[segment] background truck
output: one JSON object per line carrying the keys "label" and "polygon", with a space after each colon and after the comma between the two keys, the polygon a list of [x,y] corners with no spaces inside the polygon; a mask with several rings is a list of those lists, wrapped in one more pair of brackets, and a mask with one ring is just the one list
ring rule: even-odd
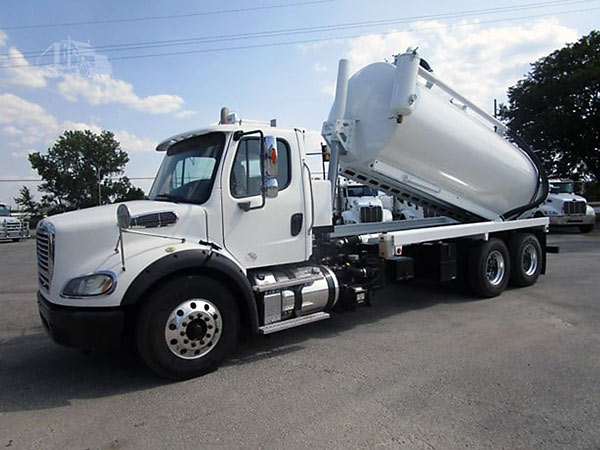
{"label": "background truck", "polygon": [[392,221],[392,210],[384,207],[383,202],[379,195],[377,190],[371,187],[353,182],[343,178],[339,185],[338,192],[340,204],[342,224],[349,224]]}
{"label": "background truck", "polygon": [[9,239],[16,242],[23,238],[28,238],[30,234],[29,231],[29,222],[16,217],[12,217],[10,209],[7,205],[0,203],[0,240],[7,240]]}
{"label": "background truck", "polygon": [[581,231],[585,233],[589,233],[593,230],[596,218],[595,212],[592,206],[588,204],[586,199],[579,195],[575,194],[574,181],[566,179],[551,179],[549,182],[549,193],[546,199],[533,214],[536,217],[548,217],[550,221],[550,226],[554,227],[567,226],[578,226]]}
{"label": "background truck", "polygon": [[[513,145],[504,138],[505,127],[423,68],[417,51],[409,50],[390,63],[374,63],[348,78],[347,60],[340,60],[335,100],[321,131],[331,150],[327,181],[312,179],[301,128],[283,129],[243,119],[223,108],[218,124],[173,136],[156,147],[165,155],[147,199],[77,211],[46,218],[38,225],[37,246],[39,286],[38,301],[42,321],[51,338],[61,344],[86,350],[113,349],[132,339],[145,363],[160,376],[175,379],[194,377],[216,368],[235,347],[241,328],[251,333],[268,334],[330,318],[331,312],[371,306],[374,292],[386,283],[420,277],[445,282],[463,278],[479,297],[499,296],[509,283],[517,287],[532,286],[546,269],[546,253],[554,249],[546,245],[547,218],[520,219],[546,199],[548,182],[540,163],[530,149]],[[444,216],[412,220],[334,225],[333,218],[336,180],[340,175],[378,190],[434,209]]]}

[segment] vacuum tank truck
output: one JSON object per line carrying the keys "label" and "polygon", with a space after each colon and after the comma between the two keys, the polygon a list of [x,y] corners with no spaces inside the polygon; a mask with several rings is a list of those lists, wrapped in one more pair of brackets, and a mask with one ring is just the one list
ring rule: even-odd
{"label": "vacuum tank truck", "polygon": [[[37,228],[37,245],[40,317],[49,335],[60,344],[86,350],[109,350],[133,340],[146,364],[159,375],[176,380],[198,376],[218,366],[234,348],[240,332],[269,334],[329,318],[333,312],[371,306],[374,291],[385,283],[424,277],[442,282],[464,278],[478,297],[499,296],[509,283],[520,287],[533,285],[546,267],[548,218],[519,219],[547,196],[547,180],[538,160],[527,148],[505,137],[506,128],[426,70],[417,52],[409,50],[391,63],[372,63],[348,79],[347,60],[340,61],[335,100],[322,134],[332,150],[328,180],[313,180],[307,161],[302,129],[279,129],[274,124],[247,121],[223,108],[219,124],[173,136],[156,147],[165,155],[147,200],[102,206],[45,218]],[[437,211],[441,216],[415,220],[334,225],[332,218],[335,183],[339,175]]]}

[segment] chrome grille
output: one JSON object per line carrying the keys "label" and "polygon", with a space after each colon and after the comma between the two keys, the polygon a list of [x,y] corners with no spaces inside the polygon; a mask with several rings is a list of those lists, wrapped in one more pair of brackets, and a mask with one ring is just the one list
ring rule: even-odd
{"label": "chrome grille", "polygon": [[8,233],[13,232],[20,232],[21,230],[21,223],[19,222],[7,222],[6,225],[6,230]]}
{"label": "chrome grille", "polygon": [[366,207],[360,207],[360,222],[362,223],[381,222],[383,219],[383,212],[381,206],[370,206]]}
{"label": "chrome grille", "polygon": [[47,290],[49,290],[52,277],[53,265],[53,248],[54,234],[50,227],[43,224],[37,229],[37,243],[36,247],[37,251],[38,271],[38,279],[41,287]]}
{"label": "chrome grille", "polygon": [[585,214],[586,210],[586,202],[582,201],[568,201],[563,204],[563,211],[566,215]]}

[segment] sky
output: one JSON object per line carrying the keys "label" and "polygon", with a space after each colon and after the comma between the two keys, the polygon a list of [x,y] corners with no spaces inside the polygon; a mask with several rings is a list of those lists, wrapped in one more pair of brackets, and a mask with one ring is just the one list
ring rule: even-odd
{"label": "sky", "polygon": [[[124,172],[147,192],[152,180],[157,170],[163,155],[155,151],[156,144],[170,136],[218,121],[220,107],[226,105],[243,118],[259,120],[277,119],[278,126],[308,129],[309,150],[319,150],[321,124],[327,117],[333,99],[338,59],[349,58],[350,74],[372,62],[389,60],[409,47],[417,47],[439,78],[491,113],[494,99],[506,103],[506,90],[526,75],[532,62],[598,28],[600,16],[600,0],[521,0],[430,2],[335,0],[204,1],[84,2],[79,1],[3,0],[0,16],[0,202],[11,204],[23,184],[35,191],[37,174],[32,170],[26,156],[31,152],[45,152],[66,129],[111,130],[131,159]],[[61,48],[72,48],[70,62]],[[77,51],[87,59],[76,59]]]}

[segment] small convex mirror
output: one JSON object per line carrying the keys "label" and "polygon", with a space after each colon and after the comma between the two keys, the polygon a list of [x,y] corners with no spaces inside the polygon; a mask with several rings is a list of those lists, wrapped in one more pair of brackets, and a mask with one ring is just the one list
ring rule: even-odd
{"label": "small convex mirror", "polygon": [[269,177],[265,179],[265,194],[267,198],[276,198],[278,194],[278,183],[277,178]]}
{"label": "small convex mirror", "polygon": [[264,136],[264,152],[265,150],[264,158],[265,176],[268,178],[273,178],[277,177],[278,170],[277,169],[278,160],[277,145],[277,141],[275,136]]}
{"label": "small convex mirror", "polygon": [[130,212],[128,208],[125,204],[120,204],[117,209],[117,222],[119,227],[123,229],[128,229],[131,225],[131,216]]}

